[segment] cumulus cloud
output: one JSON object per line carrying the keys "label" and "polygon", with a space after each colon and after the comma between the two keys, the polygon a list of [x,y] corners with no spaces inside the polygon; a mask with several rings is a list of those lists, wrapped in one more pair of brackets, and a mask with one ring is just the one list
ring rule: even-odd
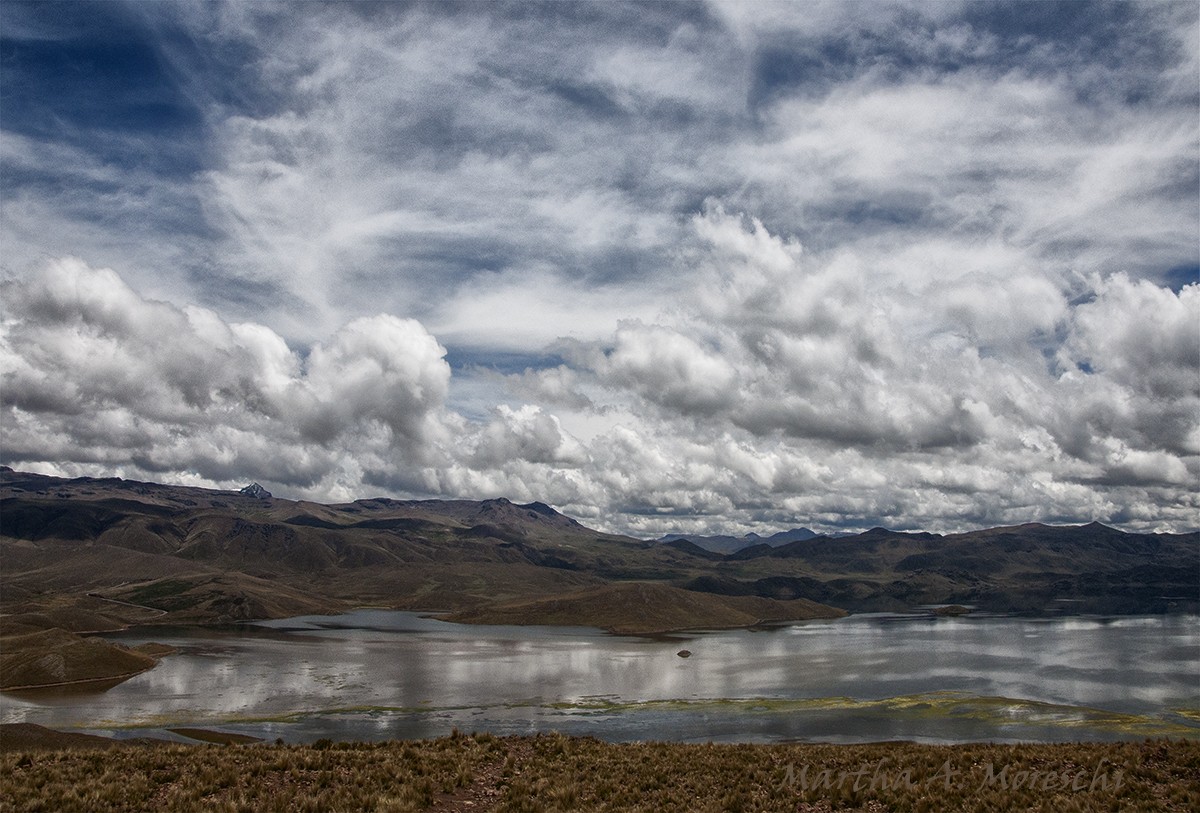
{"label": "cumulus cloud", "polygon": [[1196,317],[1200,309],[1200,286],[1190,285],[1175,292],[1120,274],[1096,284],[1096,298],[1076,308],[1072,332],[1064,347],[1066,357],[1106,375],[1146,397],[1167,399],[1196,398],[1200,393],[1200,385],[1195,374],[1200,365],[1200,329]]}
{"label": "cumulus cloud", "polygon": [[[290,495],[329,499],[386,493],[546,500],[603,527],[646,533],[876,525],[940,528],[1009,521],[1100,519],[1142,528],[1195,526],[1200,475],[1200,319],[1196,108],[1196,6],[1039,4],[1011,15],[1001,3],[848,3],[562,4],[543,14],[500,4],[274,5],[189,3],[80,5],[60,14],[37,4],[5,4],[6,110],[1,141],[3,456],[7,462],[73,473],[111,472],[224,485],[257,478]],[[79,73],[45,70],[90,41],[123,55]]]}
{"label": "cumulus cloud", "polygon": [[673,413],[713,413],[729,405],[736,397],[739,383],[737,369],[717,351],[707,349],[697,340],[669,328],[636,324],[620,328],[614,337],[613,344],[595,357],[592,365],[599,376],[617,386],[632,390],[645,401],[663,406]]}
{"label": "cumulus cloud", "polygon": [[[10,423],[6,428],[5,454],[19,459],[34,456],[53,461],[41,436],[83,440],[86,459],[124,465],[132,460],[148,471],[190,470],[218,482],[235,477],[255,477],[308,486],[325,476],[337,457],[366,439],[419,462],[445,429],[443,407],[450,374],[442,348],[417,322],[384,315],[357,319],[302,357],[269,329],[252,323],[228,324],[211,311],[193,307],[184,309],[140,297],[111,269],[93,269],[75,258],[52,262],[35,277],[6,283],[2,373]],[[62,447],[53,450],[65,462],[74,456]]]}
{"label": "cumulus cloud", "polygon": [[[1073,393],[1066,441],[1083,456],[1121,461],[1130,456],[1121,450],[1126,442],[1136,449],[1152,449],[1192,459],[1199,451],[1200,401],[1200,285],[1191,284],[1176,292],[1119,275],[1098,283],[1095,298],[1076,308],[1069,335],[1059,354],[1065,388]],[[1164,463],[1156,468],[1167,482],[1182,482],[1184,475],[1178,464]],[[1130,470],[1128,465],[1120,462],[1119,468]]]}
{"label": "cumulus cloud", "polygon": [[[594,387],[586,402],[626,415],[630,425],[596,439],[594,455],[600,460],[602,442],[619,449],[610,459],[638,461],[606,485],[610,494],[624,494],[629,512],[642,517],[673,512],[768,514],[785,506],[808,517],[848,512],[887,519],[961,513],[993,521],[1017,518],[1030,509],[1070,517],[1072,499],[1108,516],[1144,511],[1169,486],[1175,502],[1155,509],[1186,523],[1196,506],[1186,490],[1196,484],[1199,464],[1193,445],[1200,425],[1200,305],[1195,284],[1178,292],[1121,275],[1093,281],[1094,288],[1072,305],[1063,289],[1033,273],[977,270],[939,286],[913,279],[873,286],[861,259],[845,252],[807,256],[796,243],[774,236],[759,222],[714,207],[695,219],[696,238],[709,249],[705,281],[671,321],[621,326],[606,342],[574,349],[573,385]],[[523,375],[544,379],[562,389],[561,370]],[[725,440],[696,448],[696,436]],[[664,527],[642,518],[638,527]]]}
{"label": "cumulus cloud", "polygon": [[[928,337],[957,330],[954,287],[925,303],[936,323],[907,331],[876,298],[846,300],[832,323],[791,311],[788,302],[805,302],[804,287],[854,270],[839,259],[808,274],[802,252],[787,251],[757,223],[713,210],[696,223],[699,235],[737,223],[745,302],[761,302],[749,283],[770,281],[777,291],[778,312],[698,295],[671,322],[623,325],[606,344],[574,346],[571,363],[513,376],[514,391],[548,395],[559,407],[499,405],[486,420],[469,420],[446,405],[452,376],[441,346],[418,322],[386,315],[358,318],[302,355],[262,324],[225,322],[213,311],[146,300],[114,274],[69,258],[49,264],[37,277],[6,283],[0,366],[5,404],[4,451],[6,462],[72,472],[110,470],[227,486],[253,477],[297,495],[336,500],[376,488],[394,493],[548,500],[598,525],[649,535],[673,528],[700,530],[733,520],[748,528],[798,522],[831,528],[875,523],[925,527],[1094,515],[1136,523],[1187,522],[1196,475],[1197,391],[1188,333],[1200,319],[1195,285],[1178,294],[1115,277],[1065,316],[1070,329],[1057,359],[1034,372],[980,354],[959,341],[930,342]],[[863,354],[851,336],[868,315],[889,342],[888,354]],[[811,336],[827,338],[811,355],[787,347]],[[1085,371],[1066,362],[1083,355],[1107,361]],[[723,248],[713,254],[714,270],[729,268]],[[1037,300],[1042,292],[1016,285],[1011,290]],[[763,353],[765,340],[786,349]],[[1164,315],[1150,327],[1142,318]]]}
{"label": "cumulus cloud", "polygon": [[500,468],[512,461],[547,464],[564,468],[575,468],[586,460],[586,452],[576,439],[564,432],[557,417],[534,405],[527,404],[515,410],[504,405],[498,406],[495,418],[482,427],[474,439],[474,450],[469,459],[475,468]]}

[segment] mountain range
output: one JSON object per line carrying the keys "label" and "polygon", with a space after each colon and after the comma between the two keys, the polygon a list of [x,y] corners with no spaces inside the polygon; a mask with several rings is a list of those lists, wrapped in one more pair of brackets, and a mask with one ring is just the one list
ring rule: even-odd
{"label": "mountain range", "polygon": [[[597,532],[539,502],[365,499],[334,505],[274,498],[261,487],[224,491],[102,478],[59,478],[0,469],[0,629],[7,666],[26,641],[26,664],[35,662],[44,631],[56,629],[78,635],[136,624],[222,623],[312,613],[331,613],[366,605],[446,613],[474,623],[544,623],[594,625],[625,633],[750,625],[872,611],[905,611],[955,603],[979,611],[1027,613],[1138,613],[1200,610],[1200,534],[1131,534],[1095,523],[1079,526],[1023,525],[944,535],[876,529],[836,539],[801,529],[763,538],[680,538],[650,541]],[[58,635],[57,652],[86,651]]]}
{"label": "mountain range", "polygon": [[721,535],[708,536],[681,534],[668,534],[654,540],[662,544],[676,543],[686,541],[710,552],[725,554],[733,553],[748,547],[763,544],[773,547],[779,546],[792,542],[810,539],[819,535],[807,528],[793,528],[764,537],[752,532],[740,537]]}

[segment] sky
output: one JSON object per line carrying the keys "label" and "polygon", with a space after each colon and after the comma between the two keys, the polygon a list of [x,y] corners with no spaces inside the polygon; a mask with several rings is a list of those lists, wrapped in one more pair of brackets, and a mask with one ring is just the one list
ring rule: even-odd
{"label": "sky", "polygon": [[0,15],[0,462],[21,470],[235,488],[257,480],[277,496],[332,502],[375,496],[542,500],[595,528],[637,536],[885,528],[947,531],[1026,522],[1102,522],[1132,531],[1186,531],[1200,526],[1200,14],[1197,3],[571,2],[525,3],[3,2]]}

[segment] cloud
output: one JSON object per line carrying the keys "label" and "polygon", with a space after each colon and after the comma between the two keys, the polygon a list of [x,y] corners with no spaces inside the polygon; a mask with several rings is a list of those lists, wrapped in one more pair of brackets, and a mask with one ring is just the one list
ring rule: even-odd
{"label": "cloud", "polygon": [[[937,286],[918,274],[874,286],[864,260],[847,251],[815,256],[772,234],[759,222],[714,207],[694,220],[698,243],[690,259],[708,263],[702,286],[655,325],[625,324],[602,342],[573,346],[571,376],[558,369],[524,373],[520,391],[539,392],[529,380],[541,381],[566,406],[565,386],[592,409],[605,408],[619,427],[591,441],[595,461],[635,461],[606,481],[606,489],[633,517],[667,513],[768,514],[786,505],[807,515],[854,511],[892,523],[898,518],[961,512],[1000,522],[1036,505],[1040,511],[1069,517],[1074,510],[1148,513],[1146,502],[1163,498],[1129,489],[1171,487],[1175,506],[1156,505],[1161,515],[1188,516],[1200,466],[1193,446],[1200,426],[1199,285],[1172,290],[1119,275],[1091,280],[1094,287],[1072,304],[1054,279],[986,264]],[[717,463],[711,452],[714,437],[726,453]],[[638,519],[638,527],[665,527]]]}
{"label": "cloud", "polygon": [[[314,342],[361,314],[382,311],[420,319],[447,342],[546,344],[567,320],[601,336],[600,317],[653,319],[679,292],[674,258],[703,199],[713,197],[818,250],[855,245],[881,259],[941,238],[954,255],[988,244],[1038,262],[1050,255],[1059,274],[1098,270],[1153,275],[1198,259],[1190,227],[1196,220],[1193,104],[1186,83],[1190,21],[1181,3],[1138,7],[1135,13],[1029,15],[1028,25],[957,4],[880,4],[868,15],[837,3],[792,10],[785,5],[634,6],[561,12],[556,23],[495,8],[422,6],[267,8],[181,3],[168,6],[96,6],[60,35],[69,43],[86,30],[101,31],[135,53],[154,51],[161,87],[200,121],[183,143],[202,165],[180,176],[75,140],[6,131],[5,144],[23,143],[9,170],[22,180],[4,209],[10,270],[69,252],[117,268],[141,289],[179,305],[197,303],[239,319],[259,319],[290,340]],[[471,294],[505,291],[504,306],[523,296],[541,319],[513,320]],[[139,129],[127,145],[152,155],[181,149],[173,135]],[[44,44],[51,25],[24,6],[14,33]],[[56,245],[37,249],[44,224],[55,223]],[[84,170],[95,179],[80,195],[77,174]],[[42,75],[15,61],[32,87]],[[560,287],[573,297],[546,297]]]}
{"label": "cloud", "polygon": [[495,418],[482,427],[474,439],[474,451],[469,460],[474,468],[499,468],[512,461],[522,461],[570,469],[586,462],[586,452],[579,442],[564,432],[558,419],[537,406],[528,404],[516,410],[501,404],[497,409]]}
{"label": "cloud", "polygon": [[[63,448],[70,437],[80,440],[85,460],[124,464],[131,459],[148,471],[189,470],[215,481],[251,476],[308,486],[325,475],[339,455],[364,443],[388,449],[411,462],[420,460],[442,431],[443,407],[450,375],[441,346],[416,322],[385,315],[356,319],[303,358],[268,328],[251,323],[227,324],[213,312],[195,307],[184,309],[140,297],[111,269],[92,269],[76,258],[53,262],[31,279],[6,283],[3,370],[5,399],[13,425],[6,435],[6,455],[68,461],[77,455]],[[63,439],[63,445],[46,449],[41,436]]]}
{"label": "cloud", "polygon": [[[760,330],[729,302],[718,312],[700,295],[670,324],[629,324],[614,332],[611,347],[577,345],[573,362],[513,376],[522,392],[554,394],[560,414],[538,404],[500,405],[486,420],[469,420],[446,405],[452,377],[439,343],[417,322],[386,315],[358,318],[302,355],[262,324],[227,323],[211,311],[146,300],[111,272],[62,259],[34,278],[6,283],[2,362],[5,462],[67,472],[111,471],[230,486],[253,477],[297,496],[339,500],[378,487],[390,493],[548,500],[598,525],[649,535],[673,528],[704,530],[716,519],[749,528],[800,522],[834,529],[849,522],[935,528],[1039,518],[1120,517],[1128,522],[1187,523],[1197,455],[1185,447],[1197,437],[1196,388],[1162,390],[1160,380],[1134,375],[1130,360],[1189,374],[1188,343],[1177,358],[1176,333],[1197,322],[1195,285],[1174,293],[1117,277],[1068,315],[1072,332],[1062,345],[1060,364],[1091,340],[1099,318],[1117,316],[1133,327],[1150,311],[1176,316],[1158,322],[1152,358],[1143,339],[1129,342],[1130,361],[1120,358],[1121,330],[1104,333],[1113,367],[1023,375],[956,342],[894,348],[887,364],[819,352],[817,362],[842,365],[840,376],[804,371],[820,383],[822,397],[794,389],[795,366],[816,363],[805,356],[763,354],[734,328],[761,339]],[[704,220],[739,223],[745,241],[768,261],[765,269],[743,251],[741,274],[781,285],[778,303],[804,301],[791,289],[852,268],[842,263],[807,275],[772,261],[781,242],[743,219],[712,211]],[[765,312],[779,337],[846,330]],[[566,428],[585,425],[573,412],[602,417],[584,437]],[[1141,416],[1173,415],[1175,424],[1152,420],[1153,435]],[[953,330],[952,309],[929,308]],[[1087,424],[1079,442],[1069,426]]]}
{"label": "cloud", "polygon": [[[1121,275],[1097,283],[1095,297],[1076,308],[1071,330],[1059,353],[1065,388],[1073,391],[1066,442],[1084,456],[1110,461],[1112,466],[1123,471],[1140,470],[1142,479],[1148,478],[1147,457],[1132,470],[1128,461],[1136,457],[1123,451],[1126,442],[1135,449],[1149,449],[1193,459],[1200,450],[1200,307],[1200,284],[1185,285],[1178,293]],[[1163,461],[1158,472],[1166,482],[1181,482],[1184,476],[1178,465]]]}
{"label": "cloud", "polygon": [[73,473],[113,472],[226,485],[257,478],[290,495],[329,499],[385,493],[547,500],[607,528],[646,532],[879,524],[939,528],[1007,521],[1099,518],[1145,528],[1195,526],[1200,465],[1198,289],[1186,271],[1200,265],[1196,114],[1197,10],[1189,3],[1011,6],[1001,3],[843,3],[569,4],[530,10],[495,4],[85,4],[62,16],[42,4],[5,4],[6,89],[22,88],[0,138],[5,460]]}
{"label": "cloud", "polygon": [[386,315],[356,319],[336,334],[330,345],[315,345],[307,360],[304,385],[317,405],[313,414],[305,417],[305,424],[316,429],[316,438],[327,443],[345,432],[347,427],[373,420],[387,427],[394,439],[404,439],[418,449],[438,431],[437,414],[444,402],[451,373],[443,358],[445,351],[418,322]]}
{"label": "cloud", "polygon": [[1200,365],[1200,327],[1196,318],[1200,311],[1200,285],[1189,285],[1176,292],[1119,274],[1096,284],[1096,298],[1076,308],[1073,329],[1065,348],[1067,356],[1076,360],[1149,398],[1195,398],[1200,396],[1200,384],[1195,374]]}
{"label": "cloud", "polygon": [[618,330],[613,340],[613,346],[596,355],[593,362],[594,370],[604,381],[633,391],[644,400],[664,407],[674,413],[687,414],[710,414],[728,407],[736,397],[739,384],[738,373],[732,364],[716,352],[706,349],[699,341],[668,328],[631,324]]}
{"label": "cloud", "polygon": [[549,269],[497,273],[465,283],[450,297],[428,315],[427,321],[439,336],[459,347],[528,352],[553,348],[563,340],[592,340],[607,335],[619,319],[654,319],[662,308],[663,288],[675,287],[669,282],[632,283],[625,285],[584,285]]}

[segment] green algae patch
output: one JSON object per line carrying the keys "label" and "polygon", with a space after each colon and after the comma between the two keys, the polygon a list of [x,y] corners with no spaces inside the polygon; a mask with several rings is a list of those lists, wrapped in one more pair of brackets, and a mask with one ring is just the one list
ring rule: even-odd
{"label": "green algae patch", "polygon": [[1177,709],[1173,710],[1173,714],[1183,717],[1200,725],[1200,709],[1187,708],[1189,709]]}
{"label": "green algae patch", "polygon": [[[966,718],[1000,726],[1019,724],[1095,730],[1129,736],[1200,738],[1200,728],[1155,716],[1130,714],[1082,706],[1065,705],[1031,700],[973,695],[968,693],[947,691],[865,700],[843,697],[795,699],[771,698],[732,699],[674,699],[625,702],[606,700],[551,703],[546,707],[565,712],[619,714],[678,712],[710,713],[715,712],[751,715],[801,714],[808,712],[844,710],[852,712],[894,715],[900,719]],[[1193,710],[1173,713],[1200,723],[1200,715]]]}
{"label": "green algae patch", "polygon": [[1161,737],[1200,739],[1200,713],[1192,709],[1166,711],[1163,715],[1139,715],[1081,706],[1057,704],[1033,700],[944,691],[874,699],[859,699],[843,696],[812,698],[671,698],[627,702],[611,696],[589,696],[577,700],[544,702],[536,697],[489,705],[350,705],[314,710],[280,712],[273,715],[249,714],[214,717],[175,715],[122,723],[114,721],[93,728],[131,730],[176,727],[182,725],[232,725],[247,726],[297,723],[335,717],[402,717],[431,718],[450,715],[461,718],[527,709],[565,718],[636,717],[663,715],[717,715],[729,718],[762,718],[811,715],[828,721],[830,714],[846,713],[847,719],[890,718],[899,723],[918,724],[922,730],[937,731],[941,722],[970,721],[1000,736],[1034,727],[1059,729],[1067,739],[1098,733],[1122,738]]}

